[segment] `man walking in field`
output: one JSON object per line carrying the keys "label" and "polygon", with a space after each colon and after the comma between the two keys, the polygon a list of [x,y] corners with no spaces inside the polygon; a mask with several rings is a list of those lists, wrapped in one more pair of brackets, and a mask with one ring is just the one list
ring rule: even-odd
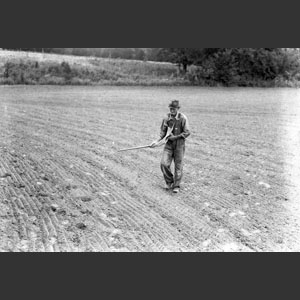
{"label": "man walking in field", "polygon": [[[160,139],[152,143],[151,147],[156,147],[159,142],[166,137],[168,130],[171,134],[165,146],[161,162],[161,168],[166,184],[166,189],[169,190],[173,189],[174,194],[180,192],[180,186],[183,175],[183,162],[185,151],[185,142],[186,138],[190,135],[190,131],[189,124],[187,117],[179,111],[180,107],[179,102],[180,101],[174,100],[169,105],[170,112],[163,120],[161,127]],[[174,166],[175,173],[173,176],[171,169],[171,164],[174,159]]]}

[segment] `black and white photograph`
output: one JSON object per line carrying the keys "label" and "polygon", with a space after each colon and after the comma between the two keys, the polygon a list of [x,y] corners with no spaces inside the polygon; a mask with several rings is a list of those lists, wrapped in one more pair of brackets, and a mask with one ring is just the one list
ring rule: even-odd
{"label": "black and white photograph", "polygon": [[300,252],[300,48],[0,48],[0,252],[237,252]]}

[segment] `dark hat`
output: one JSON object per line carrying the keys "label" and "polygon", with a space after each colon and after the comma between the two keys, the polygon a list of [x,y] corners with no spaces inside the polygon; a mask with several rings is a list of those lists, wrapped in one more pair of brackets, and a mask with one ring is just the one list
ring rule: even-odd
{"label": "dark hat", "polygon": [[180,108],[180,105],[178,100],[173,100],[169,105],[170,108]]}

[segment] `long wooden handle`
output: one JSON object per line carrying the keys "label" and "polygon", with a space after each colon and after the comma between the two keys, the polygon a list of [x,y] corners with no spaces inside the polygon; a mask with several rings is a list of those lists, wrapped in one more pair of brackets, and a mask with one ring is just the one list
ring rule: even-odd
{"label": "long wooden handle", "polygon": [[[172,126],[174,127],[168,128],[168,131],[165,137],[166,138],[164,138],[153,148],[159,147],[167,143],[168,140],[172,132],[175,125]],[[151,148],[151,145],[146,145],[148,146],[143,146],[128,148],[122,149],[117,152],[120,152],[134,150],[146,148]]]}
{"label": "long wooden handle", "polygon": [[122,149],[117,152],[120,152],[125,151],[134,150],[146,148],[150,148],[151,146],[152,145],[148,145],[146,146],[141,146],[137,147],[129,148]]}

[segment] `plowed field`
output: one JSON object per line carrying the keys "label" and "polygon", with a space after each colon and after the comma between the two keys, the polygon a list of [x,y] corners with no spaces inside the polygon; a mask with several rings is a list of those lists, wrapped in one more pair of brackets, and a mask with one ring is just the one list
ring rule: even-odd
{"label": "plowed field", "polygon": [[[300,91],[292,89],[221,89],[175,88],[75,87],[20,87],[0,87],[0,251],[9,251],[123,251],[135,252],[162,251],[300,251],[299,181],[300,115]],[[163,149],[145,149],[127,152],[117,152],[122,148],[147,144],[158,137],[161,121],[168,108],[169,101],[176,98],[182,102],[182,112],[189,117],[192,133],[187,142],[184,175],[181,193],[177,195],[165,191],[159,164]]]}

